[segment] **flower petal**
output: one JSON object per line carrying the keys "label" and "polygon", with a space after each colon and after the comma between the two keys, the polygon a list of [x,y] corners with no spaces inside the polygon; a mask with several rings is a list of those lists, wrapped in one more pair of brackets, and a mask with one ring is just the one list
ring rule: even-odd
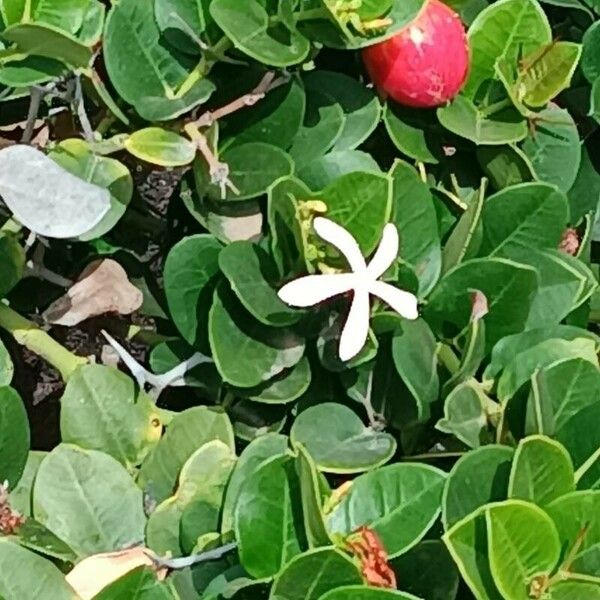
{"label": "flower petal", "polygon": [[278,295],[281,300],[290,306],[301,307],[307,307],[315,305],[334,296],[350,291],[354,286],[356,282],[355,276],[351,273],[345,274],[331,274],[311,275],[299,278],[286,284],[279,290]]}
{"label": "flower petal", "polygon": [[384,274],[397,258],[399,249],[399,235],[396,226],[389,222],[384,228],[381,240],[377,249],[373,257],[368,266],[369,275],[374,279],[378,279]]}
{"label": "flower petal", "polygon": [[368,291],[364,288],[355,291],[349,315],[343,327],[339,348],[339,356],[342,361],[347,361],[356,356],[364,346],[367,340],[369,330],[370,318],[370,299]]}
{"label": "flower petal", "polygon": [[328,242],[340,250],[347,260],[352,271],[358,272],[366,270],[366,263],[358,243],[348,230],[334,222],[323,217],[316,217],[313,222],[313,226],[317,234],[324,240]]}
{"label": "flower petal", "polygon": [[416,296],[409,292],[407,292],[389,284],[379,281],[371,283],[370,292],[384,301],[404,318],[414,320],[418,318],[418,300]]}

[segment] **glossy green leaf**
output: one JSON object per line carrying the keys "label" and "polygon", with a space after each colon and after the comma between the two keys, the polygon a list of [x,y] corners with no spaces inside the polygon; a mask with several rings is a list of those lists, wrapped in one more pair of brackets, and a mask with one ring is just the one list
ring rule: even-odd
{"label": "glossy green leaf", "polygon": [[302,313],[289,307],[280,300],[275,289],[268,281],[273,281],[275,274],[274,266],[268,254],[257,245],[244,241],[239,241],[228,245],[221,252],[219,256],[219,265],[222,271],[229,281],[232,289],[240,301],[251,314],[263,324],[273,326],[285,326],[292,325],[300,319]]}
{"label": "glossy green leaf", "polygon": [[218,256],[223,246],[211,235],[198,234],[183,239],[170,250],[165,263],[164,272],[166,298],[172,319],[184,339],[190,344],[204,350],[208,349],[207,326],[208,312],[214,287],[219,271]]}
{"label": "glossy green leaf", "polygon": [[520,56],[527,55],[553,40],[548,19],[536,0],[500,0],[479,13],[469,30],[468,38],[472,56],[470,75],[465,88],[465,93],[470,97],[475,97],[481,85],[494,78],[494,68],[497,60],[502,59],[511,64],[515,64]]}
{"label": "glossy green leaf", "polygon": [[33,489],[33,514],[37,520],[64,541],[81,557],[97,553],[113,551],[143,540],[146,519],[143,508],[143,494],[123,467],[109,455],[93,450],[86,451],[72,445],[61,444],[45,457],[39,468]]}
{"label": "glossy green leaf", "polygon": [[528,317],[530,304],[537,287],[537,275],[535,270],[530,267],[501,258],[472,259],[449,271],[441,280],[431,294],[428,305],[425,310],[425,317],[432,326],[440,326],[445,323],[451,323],[458,332],[467,325],[470,319],[472,307],[469,290],[479,290],[487,297],[489,312],[485,317],[486,331],[486,348],[490,349],[494,343],[505,336],[523,330]]}
{"label": "glossy green leaf", "polygon": [[7,0],[12,6],[6,8],[7,26],[19,22],[27,22],[31,21],[49,24],[74,34],[79,30],[82,25],[90,0],[33,0],[29,3],[25,0]]}
{"label": "glossy green leaf", "polygon": [[0,83],[12,87],[28,87],[45,83],[59,77],[64,74],[67,69],[65,64],[55,59],[35,56],[28,56],[24,60],[20,54],[14,61],[6,60],[0,69]]}
{"label": "glossy green leaf", "polygon": [[396,443],[393,437],[386,433],[374,431],[371,427],[366,427],[356,413],[344,405],[327,402],[309,408],[298,415],[292,427],[291,438],[293,443],[301,443],[310,454],[321,471],[332,473],[358,473],[386,463],[393,455],[396,449]]}
{"label": "glossy green leaf", "polygon": [[426,322],[422,318],[414,321],[403,320],[401,325],[394,332],[392,344],[392,355],[396,369],[407,387],[415,399],[418,407],[418,419],[425,422],[429,417],[431,412],[431,405],[438,399],[439,391],[439,380],[437,372],[437,344],[434,336]]}
{"label": "glossy green leaf", "polygon": [[572,462],[565,448],[557,442],[544,436],[530,436],[520,442],[515,452],[509,484],[508,497],[529,501],[543,507],[561,496],[575,490],[575,481]]}
{"label": "glossy green leaf", "polygon": [[528,158],[517,146],[486,146],[477,148],[477,158],[484,172],[488,176],[493,187],[498,190],[511,186],[532,181],[536,178],[533,170],[533,166]]}
{"label": "glossy green leaf", "polygon": [[30,429],[26,409],[18,393],[12,387],[0,387],[0,478],[2,482],[7,481],[11,489],[17,484],[25,468],[28,456],[30,444]]}
{"label": "glossy green leaf", "polygon": [[310,94],[314,89],[333,98],[341,107],[345,116],[344,125],[341,133],[334,144],[333,150],[337,151],[354,149],[366,140],[376,127],[379,121],[381,108],[378,100],[374,93],[349,76],[337,72],[322,70],[316,70],[309,73],[304,79],[305,85]]}
{"label": "glossy green leaf", "polygon": [[161,433],[161,425],[160,415],[153,403],[145,394],[138,394],[133,380],[118,370],[100,365],[85,365],[75,371],[69,380],[61,401],[61,419],[60,423],[62,440],[89,450],[99,450],[112,456],[129,469],[139,464],[158,441]]}
{"label": "glossy green leaf", "polygon": [[401,463],[380,468],[365,474],[354,480],[349,490],[326,517],[327,527],[331,535],[340,534],[345,537],[363,525],[372,529],[378,534],[389,556],[394,557],[402,554],[419,542],[430,528],[439,515],[441,497],[446,474],[438,469],[427,465],[412,463]]}
{"label": "glossy green leaf", "polygon": [[581,161],[578,173],[574,183],[568,193],[568,197],[570,206],[570,219],[571,223],[578,223],[588,213],[594,210],[600,202],[600,175],[596,170],[590,158],[590,154],[586,148],[582,147]]}
{"label": "glossy green leaf", "polygon": [[456,97],[451,104],[437,110],[437,115],[440,123],[448,130],[479,145],[502,145],[519,141],[525,138],[527,134],[527,127],[526,122],[520,114],[512,108],[504,109],[496,113],[487,114],[484,109],[478,108],[468,97],[460,95]]}
{"label": "glossy green leaf", "polygon": [[516,500],[509,500],[486,508],[485,513],[487,528],[490,568],[499,590],[503,596],[520,600],[530,599],[529,587],[533,577],[551,573],[555,567],[561,554],[561,548],[557,531],[551,519],[543,510],[532,504]]}
{"label": "glossy green leaf", "polygon": [[209,336],[211,349],[217,368],[225,381],[237,387],[251,387],[259,385],[298,363],[304,354],[304,340],[289,329],[268,327],[248,318],[246,311],[225,285],[219,285],[215,291],[214,299],[209,315]]}
{"label": "glossy green leaf", "polygon": [[596,22],[589,27],[585,33],[583,40],[583,52],[581,62],[582,71],[589,82],[594,83],[600,76],[600,60],[599,56],[600,48],[600,25]]}
{"label": "glossy green leaf", "polygon": [[345,585],[362,585],[362,578],[357,567],[352,559],[346,554],[334,548],[320,548],[308,551],[292,559],[276,577],[269,598],[273,600],[318,600],[327,592]]}
{"label": "glossy green leaf", "polygon": [[453,389],[447,397],[444,404],[444,417],[437,422],[436,427],[440,431],[454,435],[462,442],[471,448],[477,448],[490,441],[490,436],[488,430],[488,413],[490,400],[476,384],[466,381]]}
{"label": "glossy green leaf", "polygon": [[133,179],[127,167],[122,163],[114,159],[94,154],[86,143],[81,140],[73,138],[62,142],[55,147],[49,156],[69,172],[86,181],[107,189],[110,193],[110,207],[109,211],[95,228],[78,237],[82,241],[88,241],[100,237],[112,229],[124,214],[133,194]]}
{"label": "glossy green leaf", "polygon": [[255,578],[275,576],[295,556],[301,553],[303,536],[299,492],[299,484],[292,459],[286,456],[279,456],[263,463],[241,487],[235,511],[235,530],[239,548],[240,560],[245,570]]}
{"label": "glossy green leaf", "polygon": [[205,443],[215,440],[219,440],[234,449],[234,441],[231,423],[227,415],[219,410],[203,406],[197,406],[186,410],[176,415],[167,427],[166,432],[158,444],[143,463],[138,478],[138,483],[154,501],[161,502],[172,495],[181,469],[193,453]]}
{"label": "glossy green leaf", "polygon": [[439,278],[441,267],[441,252],[436,212],[432,196],[426,184],[422,182],[414,168],[402,161],[396,161],[390,173],[393,185],[392,212],[392,221],[397,227],[401,238],[400,257],[412,267],[419,280],[419,296],[426,296],[431,290]]}
{"label": "glossy green leaf", "polygon": [[9,501],[12,508],[17,511],[23,516],[30,517],[32,513],[32,492],[34,482],[39,466],[48,452],[36,451],[29,451],[26,463],[22,474],[17,485],[10,491]]}
{"label": "glossy green leaf", "polygon": [[442,538],[453,558],[463,579],[477,600],[504,600],[504,596],[500,594],[495,584],[488,560],[488,550],[485,515],[486,508],[481,508],[454,524],[452,528],[446,532]]}
{"label": "glossy green leaf", "polygon": [[567,110],[551,106],[537,114],[540,121],[535,130],[535,135],[530,135],[523,143],[522,148],[524,153],[528,157],[539,180],[557,186],[561,191],[566,192],[571,188],[576,179],[581,160],[581,148],[578,131],[575,122]]}
{"label": "glossy green leaf", "polygon": [[0,541],[0,595],[6,599],[36,600],[45,596],[50,597],[54,600],[78,600],[77,593],[66,583],[63,573],[49,561],[32,552],[21,547],[9,538],[5,538]]}
{"label": "glossy green leaf", "polygon": [[296,442],[295,447],[297,452],[296,467],[300,483],[300,488],[304,525],[309,547],[327,546],[331,543],[325,523],[324,506],[331,493],[328,482],[318,470],[315,463],[302,444]]}
{"label": "glossy green leaf", "polygon": [[483,236],[480,254],[485,255],[510,257],[514,251],[536,248],[557,248],[568,219],[568,203],[566,197],[553,186],[540,183],[527,183],[504,189],[486,200],[482,213]]}
{"label": "glossy green leaf", "polygon": [[[239,50],[258,61],[273,66],[284,67],[296,64],[304,60],[310,49],[310,45],[307,39],[298,32],[294,27],[290,28],[283,18],[276,24],[270,24],[270,12],[266,9],[271,6],[258,0],[249,0],[241,12],[236,0],[213,0],[210,6],[210,13],[216,22]],[[288,0],[284,0],[285,4],[293,5]]]}
{"label": "glossy green leaf", "polygon": [[407,593],[394,590],[380,589],[364,585],[360,586],[342,586],[327,593],[320,598],[320,600],[419,600],[416,596]]}
{"label": "glossy green leaf", "polygon": [[136,157],[150,163],[165,167],[171,167],[189,165],[193,160],[196,153],[196,147],[193,142],[171,131],[156,127],[150,127],[134,132],[125,142],[125,148]]}
{"label": "glossy green leaf", "polygon": [[455,463],[446,480],[442,500],[442,520],[446,530],[452,528],[460,521],[487,503],[507,499],[509,477],[514,451],[509,447],[497,445],[488,445],[465,454]]}
{"label": "glossy green leaf", "polygon": [[7,293],[16,285],[21,278],[23,274],[25,266],[25,253],[15,236],[8,233],[0,233],[0,298]]}
{"label": "glossy green leaf", "polygon": [[250,479],[261,465],[277,455],[282,455],[286,453],[288,445],[286,436],[275,433],[267,433],[251,442],[244,450],[237,461],[227,487],[223,505],[221,529],[224,535],[234,530],[234,515],[239,499],[241,489],[245,481]]}
{"label": "glossy green leaf", "polygon": [[159,582],[153,570],[147,567],[138,567],[124,575],[104,588],[95,596],[93,600],[175,600],[175,596],[167,583]]}
{"label": "glossy green leaf", "polygon": [[190,456],[183,466],[179,475],[177,489],[174,495],[162,502],[151,514],[146,529],[146,540],[149,547],[160,555],[165,555],[169,552],[174,556],[182,555],[182,551],[191,552],[200,536],[217,531],[219,527],[219,516],[226,485],[235,464],[235,456],[230,447],[219,440],[214,440],[204,444]]}

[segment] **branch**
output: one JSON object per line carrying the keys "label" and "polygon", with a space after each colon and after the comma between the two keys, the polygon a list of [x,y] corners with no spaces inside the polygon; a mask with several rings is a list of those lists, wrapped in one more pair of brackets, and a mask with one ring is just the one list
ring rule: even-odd
{"label": "branch", "polygon": [[158,569],[166,568],[172,570],[181,570],[206,561],[215,560],[220,558],[237,547],[237,543],[233,542],[217,548],[197,554],[186,557],[176,558],[162,558],[147,549],[146,554]]}

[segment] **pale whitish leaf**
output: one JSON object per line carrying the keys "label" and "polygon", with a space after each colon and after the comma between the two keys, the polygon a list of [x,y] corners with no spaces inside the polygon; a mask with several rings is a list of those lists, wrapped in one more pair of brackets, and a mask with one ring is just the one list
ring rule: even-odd
{"label": "pale whitish leaf", "polygon": [[52,238],[70,238],[82,235],[96,226],[110,209],[110,194],[108,190],[82,180],[68,172],[41,152],[26,145],[16,145],[0,150],[0,193],[5,203],[19,221],[35,233]]}

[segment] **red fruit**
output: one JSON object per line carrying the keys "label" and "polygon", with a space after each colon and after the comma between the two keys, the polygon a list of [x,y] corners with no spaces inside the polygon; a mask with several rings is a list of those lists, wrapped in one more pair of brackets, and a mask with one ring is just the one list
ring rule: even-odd
{"label": "red fruit", "polygon": [[465,30],[459,16],[451,9],[439,0],[426,0],[423,7],[415,19],[392,38],[364,49],[363,58],[371,79],[379,89],[401,104],[413,107],[434,107],[445,103],[457,95],[467,78],[469,66],[469,48]]}

